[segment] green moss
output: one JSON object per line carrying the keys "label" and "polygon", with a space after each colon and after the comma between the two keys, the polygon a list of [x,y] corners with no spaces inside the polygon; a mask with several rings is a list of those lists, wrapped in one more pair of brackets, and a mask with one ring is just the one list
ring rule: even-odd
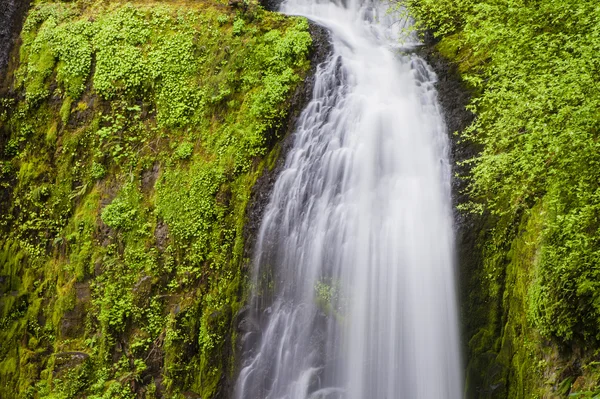
{"label": "green moss", "polygon": [[68,121],[70,116],[71,112],[72,99],[70,97],[66,97],[59,111],[60,116],[63,124],[67,124]]}
{"label": "green moss", "polygon": [[[307,72],[311,40],[305,19],[283,17],[251,5],[245,12],[230,10],[215,2],[180,5],[82,1],[70,2],[38,2],[31,10],[24,25],[16,85],[26,96],[0,122],[9,144],[3,150],[2,181],[15,181],[1,187],[9,202],[2,216],[2,288],[0,340],[16,344],[0,352],[0,397],[77,397],[106,398],[153,397],[159,390],[164,397],[177,397],[190,390],[210,399],[221,389],[222,379],[232,373],[232,318],[243,302],[244,225],[251,189],[264,167],[263,157],[270,152],[270,163],[274,163],[278,153],[267,147],[276,140],[292,94]],[[84,353],[85,362],[62,362],[65,353]]]}

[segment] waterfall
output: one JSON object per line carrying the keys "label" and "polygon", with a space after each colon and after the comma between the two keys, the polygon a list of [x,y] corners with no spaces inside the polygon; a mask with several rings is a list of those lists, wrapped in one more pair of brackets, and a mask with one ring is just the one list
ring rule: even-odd
{"label": "waterfall", "polygon": [[419,45],[387,11],[386,4],[375,1],[286,0],[281,7],[284,13],[305,16],[331,31],[332,55],[317,68],[313,98],[301,115],[290,150],[264,215],[255,250],[251,303],[256,331],[247,332],[242,338],[244,349],[234,395],[240,399],[397,399],[459,399],[463,393],[456,303],[448,138],[434,88],[436,76],[426,63],[407,49]]}

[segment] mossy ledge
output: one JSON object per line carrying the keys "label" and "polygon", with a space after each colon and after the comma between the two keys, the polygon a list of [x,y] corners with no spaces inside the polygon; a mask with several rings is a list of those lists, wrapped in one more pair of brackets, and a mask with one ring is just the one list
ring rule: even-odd
{"label": "mossy ledge", "polygon": [[214,398],[226,396],[235,367],[236,315],[244,302],[244,284],[252,246],[249,242],[260,219],[261,202],[266,200],[277,161],[285,151],[295,119],[310,96],[312,68],[326,55],[326,35],[303,19],[268,12],[252,2],[241,4],[216,1],[172,1],[132,2],[80,0],[72,2],[36,1],[29,11],[6,78],[0,111],[0,296],[0,396],[4,398],[159,398]]}

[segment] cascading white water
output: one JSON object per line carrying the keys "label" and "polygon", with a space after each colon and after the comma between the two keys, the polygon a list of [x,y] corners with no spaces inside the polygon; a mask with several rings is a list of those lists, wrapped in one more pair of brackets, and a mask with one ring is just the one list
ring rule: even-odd
{"label": "cascading white water", "polygon": [[398,35],[402,31],[386,12],[386,5],[368,1],[287,0],[282,7],[282,12],[306,16],[330,30],[334,53],[317,71],[313,99],[302,113],[296,133],[294,146],[277,181],[257,239],[252,301],[257,330],[245,334],[242,367],[235,388],[235,398],[347,399],[459,399],[462,395],[461,372],[453,264],[453,240],[448,153],[448,140],[433,85],[436,76],[420,58],[400,49]]}

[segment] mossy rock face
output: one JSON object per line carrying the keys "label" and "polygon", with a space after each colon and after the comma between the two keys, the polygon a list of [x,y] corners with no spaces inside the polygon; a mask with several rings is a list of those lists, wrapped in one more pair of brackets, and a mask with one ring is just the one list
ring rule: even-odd
{"label": "mossy rock face", "polygon": [[302,104],[295,96],[310,70],[309,55],[313,46],[307,20],[267,12],[251,1],[243,7],[232,7],[223,2],[134,2],[80,0],[72,2],[39,1],[32,4],[20,35],[19,60],[8,73],[11,89],[4,92],[0,107],[0,320],[0,397],[37,397],[147,398],[158,397],[223,397],[234,369],[235,330],[231,321],[244,302],[247,207],[267,158],[271,167],[282,150],[274,148]]}
{"label": "mossy rock face", "polygon": [[[599,390],[600,316],[600,269],[598,216],[600,212],[600,156],[598,150],[598,81],[596,68],[600,39],[600,17],[596,2],[584,0],[521,2],[497,2],[490,0],[409,0],[405,4],[416,19],[419,27],[427,30],[431,45],[450,62],[471,94],[469,109],[476,117],[454,137],[456,167],[455,194],[458,204],[460,270],[467,367],[467,397],[522,398],[591,397]],[[450,110],[449,121],[455,121],[452,96],[442,94],[442,104]],[[440,84],[442,88],[449,74],[441,73]]]}

